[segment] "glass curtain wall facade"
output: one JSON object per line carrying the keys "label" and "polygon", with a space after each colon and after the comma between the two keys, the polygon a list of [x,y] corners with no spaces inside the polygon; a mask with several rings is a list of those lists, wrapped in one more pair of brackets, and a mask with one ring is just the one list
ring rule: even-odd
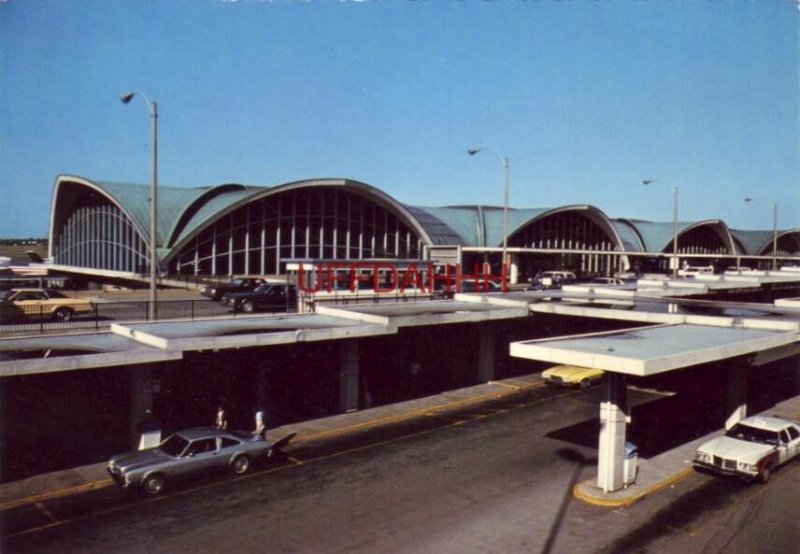
{"label": "glass curtain wall facade", "polygon": [[[567,212],[547,216],[537,220],[509,238],[509,247],[562,250],[578,250],[619,251],[616,240],[592,218],[581,213]],[[556,253],[550,254],[537,252],[518,256],[519,269],[524,274],[533,275],[544,270],[563,269],[586,275],[593,274],[610,274],[620,270],[621,258],[615,255],[579,253]]]}
{"label": "glass curtain wall facade", "polygon": [[148,272],[148,252],[147,245],[138,231],[122,211],[104,197],[90,192],[80,196],[75,203],[76,207],[53,235],[54,241],[52,252],[54,263],[64,265],[144,274]]}
{"label": "glass curtain wall facade", "polygon": [[284,273],[286,260],[311,259],[339,259],[356,260],[372,258],[419,258],[422,251],[422,240],[398,216],[372,199],[338,188],[313,187],[293,189],[256,199],[224,216],[205,228],[175,255],[169,263],[168,272],[186,275],[275,275]]}

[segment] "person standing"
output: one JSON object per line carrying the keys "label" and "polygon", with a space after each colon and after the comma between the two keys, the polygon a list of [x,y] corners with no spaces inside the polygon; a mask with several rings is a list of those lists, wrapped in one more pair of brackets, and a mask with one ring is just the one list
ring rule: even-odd
{"label": "person standing", "polygon": [[255,429],[252,434],[256,438],[266,440],[266,413],[262,410],[258,410],[255,415]]}
{"label": "person standing", "polygon": [[226,413],[223,406],[219,405],[217,411],[215,425],[218,429],[222,429],[224,430],[228,428],[228,421]]}

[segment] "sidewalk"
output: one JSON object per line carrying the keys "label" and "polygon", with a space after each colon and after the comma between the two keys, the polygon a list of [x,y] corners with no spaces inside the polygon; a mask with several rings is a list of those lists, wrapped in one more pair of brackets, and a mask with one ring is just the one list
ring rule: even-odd
{"label": "sidewalk", "polygon": [[[271,440],[276,440],[292,432],[298,436],[285,450],[288,454],[297,446],[336,435],[346,434],[434,412],[445,412],[494,399],[511,396],[541,386],[541,377],[537,374],[525,376],[447,392],[437,395],[390,405],[301,422],[269,430],[268,435]],[[636,482],[625,489],[605,494],[596,484],[596,477],[577,484],[573,490],[574,497],[591,504],[608,507],[621,507],[630,505],[680,480],[692,472],[691,461],[698,445],[719,433],[714,433],[648,459],[640,459]],[[22,480],[0,484],[0,512],[46,500],[80,493],[107,487],[113,484],[106,471],[106,461],[99,463],[30,477]],[[770,415],[800,420],[800,396],[782,402],[766,412]]]}

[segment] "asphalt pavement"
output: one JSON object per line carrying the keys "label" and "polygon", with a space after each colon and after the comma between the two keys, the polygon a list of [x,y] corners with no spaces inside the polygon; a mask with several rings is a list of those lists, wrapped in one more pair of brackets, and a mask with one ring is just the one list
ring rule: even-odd
{"label": "asphalt pavement", "polygon": [[[476,405],[493,400],[519,395],[543,385],[540,375],[534,374],[442,393],[434,396],[297,423],[268,430],[268,438],[274,442],[291,433],[296,433],[296,438],[283,450],[290,455],[292,450],[309,443],[360,431],[434,413],[441,413]],[[573,489],[574,497],[589,504],[614,508],[628,506],[677,482],[692,472],[691,461],[697,446],[718,433],[713,433],[652,457],[638,459],[638,470],[635,482],[621,490],[607,493],[597,486],[596,477],[579,483]],[[106,462],[93,464],[39,475],[16,481],[0,484],[0,518],[5,511],[55,498],[73,495],[114,485],[106,471]],[[800,395],[775,405],[765,413],[789,419],[800,420]]]}

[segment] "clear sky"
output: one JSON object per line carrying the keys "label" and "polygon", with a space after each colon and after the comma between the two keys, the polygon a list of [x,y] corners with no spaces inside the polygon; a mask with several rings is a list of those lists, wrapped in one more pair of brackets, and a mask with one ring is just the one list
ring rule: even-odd
{"label": "clear sky", "polygon": [[[150,183],[150,122],[146,104],[140,97],[123,106],[118,97],[128,90],[140,91],[159,104],[159,181],[161,185],[192,186],[234,182],[266,186],[313,177],[347,177],[379,187],[400,201],[414,205],[503,204],[503,172],[500,160],[489,151],[470,158],[466,149],[482,145],[510,158],[510,206],[533,208],[592,203],[610,216],[672,221],[672,187],[679,187],[681,221],[721,218],[736,229],[772,229],[771,201],[778,202],[780,228],[800,227],[799,11],[793,0],[573,0],[375,0],[371,1],[73,0],[0,0],[0,186],[0,237],[46,236],[53,183],[61,172],[96,180]],[[744,196],[756,196],[763,201],[745,204]],[[645,188],[644,178],[658,181]]]}

